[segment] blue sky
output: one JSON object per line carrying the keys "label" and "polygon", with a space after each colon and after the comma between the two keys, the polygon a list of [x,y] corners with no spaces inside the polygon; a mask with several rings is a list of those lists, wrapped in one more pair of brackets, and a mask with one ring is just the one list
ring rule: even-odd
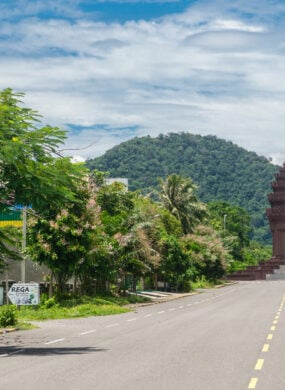
{"label": "blue sky", "polygon": [[62,127],[68,130],[67,153],[84,159],[96,157],[117,144],[133,137],[147,135],[156,136],[161,133],[188,131],[195,134],[211,134],[228,140],[280,163],[285,160],[284,130],[285,64],[285,2],[274,0],[191,0],[84,0],[0,0],[0,89],[10,87],[26,94],[26,105],[39,111],[43,116],[43,122]]}

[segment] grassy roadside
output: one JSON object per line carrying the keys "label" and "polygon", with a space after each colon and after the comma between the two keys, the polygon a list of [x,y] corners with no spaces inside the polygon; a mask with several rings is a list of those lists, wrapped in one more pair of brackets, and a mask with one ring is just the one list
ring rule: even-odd
{"label": "grassy roadside", "polygon": [[113,315],[123,313],[130,311],[131,310],[125,306],[134,303],[140,303],[149,301],[149,299],[132,295],[123,297],[111,296],[100,296],[92,297],[84,296],[80,297],[72,296],[65,297],[61,299],[54,297],[50,299],[43,299],[39,306],[21,306],[19,310],[14,306],[12,305],[0,307],[0,319],[2,318],[8,319],[2,322],[0,321],[0,329],[3,328],[9,329],[11,327],[15,327],[22,329],[29,329],[33,327],[28,321],[40,321],[56,319],[66,319],[83,317]]}
{"label": "grassy roadside", "polygon": [[[65,296],[60,299],[56,297],[49,299],[43,295],[41,298],[41,304],[37,306],[22,306],[17,311],[17,307],[12,305],[0,307],[0,334],[4,329],[8,330],[12,328],[23,329],[30,329],[36,327],[28,321],[40,321],[58,319],[67,319],[84,317],[97,316],[113,315],[127,312],[131,310],[128,306],[132,304],[150,302],[149,298],[143,297],[136,295],[116,296],[108,295],[91,297],[87,296],[77,296],[71,295]],[[204,277],[192,284],[192,291],[201,288],[205,289],[226,286],[228,283],[224,281],[213,283],[208,282]]]}

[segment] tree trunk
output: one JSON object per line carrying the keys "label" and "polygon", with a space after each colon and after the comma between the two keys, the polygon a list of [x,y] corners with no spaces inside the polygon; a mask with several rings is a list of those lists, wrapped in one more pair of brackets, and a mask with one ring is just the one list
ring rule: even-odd
{"label": "tree trunk", "polygon": [[136,292],[136,278],[133,274],[132,283],[132,291],[135,292]]}

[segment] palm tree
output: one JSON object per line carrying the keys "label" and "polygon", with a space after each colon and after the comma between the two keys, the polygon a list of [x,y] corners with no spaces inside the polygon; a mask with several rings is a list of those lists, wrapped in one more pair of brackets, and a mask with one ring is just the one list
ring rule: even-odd
{"label": "palm tree", "polygon": [[190,178],[184,178],[180,175],[172,174],[167,177],[165,181],[160,178],[160,188],[159,197],[165,208],[169,210],[180,222],[184,234],[191,233],[196,225],[200,223],[207,213],[205,205],[200,202],[195,192],[197,187]]}

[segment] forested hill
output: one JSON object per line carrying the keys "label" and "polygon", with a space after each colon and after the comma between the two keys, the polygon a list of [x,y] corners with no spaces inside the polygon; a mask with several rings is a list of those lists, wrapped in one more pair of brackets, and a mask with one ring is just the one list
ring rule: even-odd
{"label": "forested hill", "polygon": [[187,177],[191,177],[199,187],[199,196],[202,201],[207,202],[214,200],[223,200],[235,205],[239,205],[247,210],[251,216],[255,231],[255,238],[264,241],[270,237],[265,211],[268,206],[267,194],[271,192],[270,184],[279,167],[270,163],[267,159],[225,140],[212,136],[203,136],[186,133],[171,133],[167,135],[160,135],[156,138],[147,137],[135,138],[121,144],[106,152],[103,156],[87,161],[87,166],[92,169],[110,172],[110,177],[124,177],[129,179],[129,190],[139,189],[145,193],[158,185],[158,177],[164,178],[169,174],[175,173]]}

